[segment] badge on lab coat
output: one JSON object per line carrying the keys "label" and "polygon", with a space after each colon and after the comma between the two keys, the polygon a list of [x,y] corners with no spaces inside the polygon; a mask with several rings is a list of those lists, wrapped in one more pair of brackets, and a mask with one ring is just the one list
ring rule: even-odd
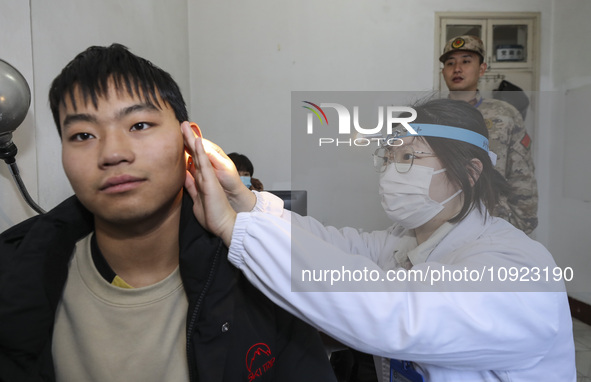
{"label": "badge on lab coat", "polygon": [[424,382],[423,378],[414,368],[411,362],[407,361],[403,361],[392,359],[390,361],[390,382]]}

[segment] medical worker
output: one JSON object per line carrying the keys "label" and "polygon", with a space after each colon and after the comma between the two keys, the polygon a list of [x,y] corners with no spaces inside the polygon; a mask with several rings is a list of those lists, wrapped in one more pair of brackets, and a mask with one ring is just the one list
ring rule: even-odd
{"label": "medical worker", "polygon": [[[488,151],[487,129],[480,113],[468,103],[442,98],[415,106],[417,117],[407,130],[399,129],[374,155],[374,164],[380,173],[379,188],[384,209],[395,224],[385,230],[366,233],[356,229],[327,227],[310,217],[302,217],[283,209],[282,201],[270,194],[249,192],[242,184],[230,161],[220,149],[184,130],[185,143],[196,160],[195,168],[190,168],[185,185],[194,200],[194,213],[205,227],[221,237],[229,248],[228,258],[260,290],[282,307],[348,346],[375,355],[377,371],[381,381],[576,381],[572,323],[563,280],[573,275],[558,267],[546,249],[509,223],[490,214],[506,184],[493,167],[494,154]],[[219,197],[222,187],[228,198]],[[313,271],[314,278],[304,278]]]}

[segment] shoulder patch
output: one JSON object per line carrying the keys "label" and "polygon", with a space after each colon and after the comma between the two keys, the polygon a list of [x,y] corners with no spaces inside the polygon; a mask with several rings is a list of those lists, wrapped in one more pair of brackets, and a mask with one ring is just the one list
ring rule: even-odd
{"label": "shoulder patch", "polygon": [[530,149],[529,148],[531,144],[531,139],[527,132],[526,132],[524,136],[520,142],[526,149]]}

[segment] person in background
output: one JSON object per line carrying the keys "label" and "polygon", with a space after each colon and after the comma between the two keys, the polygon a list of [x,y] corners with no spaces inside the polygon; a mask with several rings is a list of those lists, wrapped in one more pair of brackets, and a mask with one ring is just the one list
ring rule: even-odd
{"label": "person in background", "polygon": [[116,43],[108,47],[92,46],[75,57],[52,82],[49,95],[50,105],[62,144],[62,164],[75,194],[46,214],[28,220],[0,234],[0,382],[41,381],[79,382],[84,381],[233,382],[334,381],[334,376],[317,331],[272,303],[226,261],[227,250],[220,238],[204,230],[192,214],[193,202],[183,187],[193,159],[186,160],[182,131],[201,134],[196,124],[188,122],[186,106],[178,86],[168,73]]}
{"label": "person in background", "polygon": [[501,196],[498,206],[494,208],[493,215],[503,218],[528,234],[532,233],[537,226],[538,191],[531,150],[532,141],[525,128],[521,114],[509,103],[495,99],[482,97],[478,89],[478,83],[488,67],[484,60],[486,56],[482,41],[477,36],[466,35],[454,37],[448,41],[438,61],[443,62],[442,74],[449,91],[449,98],[465,101],[478,109],[483,115],[489,134],[490,149],[497,155],[495,168],[505,177],[512,189],[507,196]]}
{"label": "person in background", "polygon": [[[228,259],[245,274],[253,284],[281,306],[345,345],[375,355],[377,371],[380,381],[495,381],[577,381],[571,316],[563,278],[545,279],[544,269],[563,272],[543,246],[503,219],[491,216],[501,190],[508,187],[504,178],[494,169],[488,145],[488,131],[481,113],[466,102],[448,99],[437,99],[413,106],[418,117],[410,124],[417,134],[398,130],[374,153],[374,165],[380,173],[379,188],[384,210],[393,222],[392,226],[374,232],[362,232],[352,227],[327,227],[310,216],[303,217],[284,209],[282,201],[269,193],[251,192],[242,185],[229,159],[221,151],[211,150],[200,138],[186,132],[184,136],[189,151],[196,159],[196,169],[185,185],[194,201],[194,212],[203,226],[220,236],[229,247]],[[330,199],[335,208],[347,208],[351,200],[338,205]]]}
{"label": "person in background", "polygon": [[264,187],[261,181],[257,178],[253,178],[254,172],[254,168],[252,163],[247,156],[234,152],[227,155],[234,163],[236,167],[241,179],[245,186],[251,190],[259,191],[263,191]]}

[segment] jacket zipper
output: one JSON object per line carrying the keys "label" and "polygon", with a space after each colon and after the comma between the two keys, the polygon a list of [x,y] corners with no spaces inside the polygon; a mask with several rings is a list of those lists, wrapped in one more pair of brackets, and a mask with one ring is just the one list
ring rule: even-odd
{"label": "jacket zipper", "polygon": [[192,313],[187,330],[186,341],[186,351],[189,370],[189,380],[193,382],[197,382],[196,375],[196,369],[195,371],[196,364],[194,360],[193,350],[191,344],[191,339],[197,317],[199,313],[202,302],[208,289],[212,283],[222,244],[220,239],[214,258],[212,265],[209,270],[207,280],[195,306]]}

